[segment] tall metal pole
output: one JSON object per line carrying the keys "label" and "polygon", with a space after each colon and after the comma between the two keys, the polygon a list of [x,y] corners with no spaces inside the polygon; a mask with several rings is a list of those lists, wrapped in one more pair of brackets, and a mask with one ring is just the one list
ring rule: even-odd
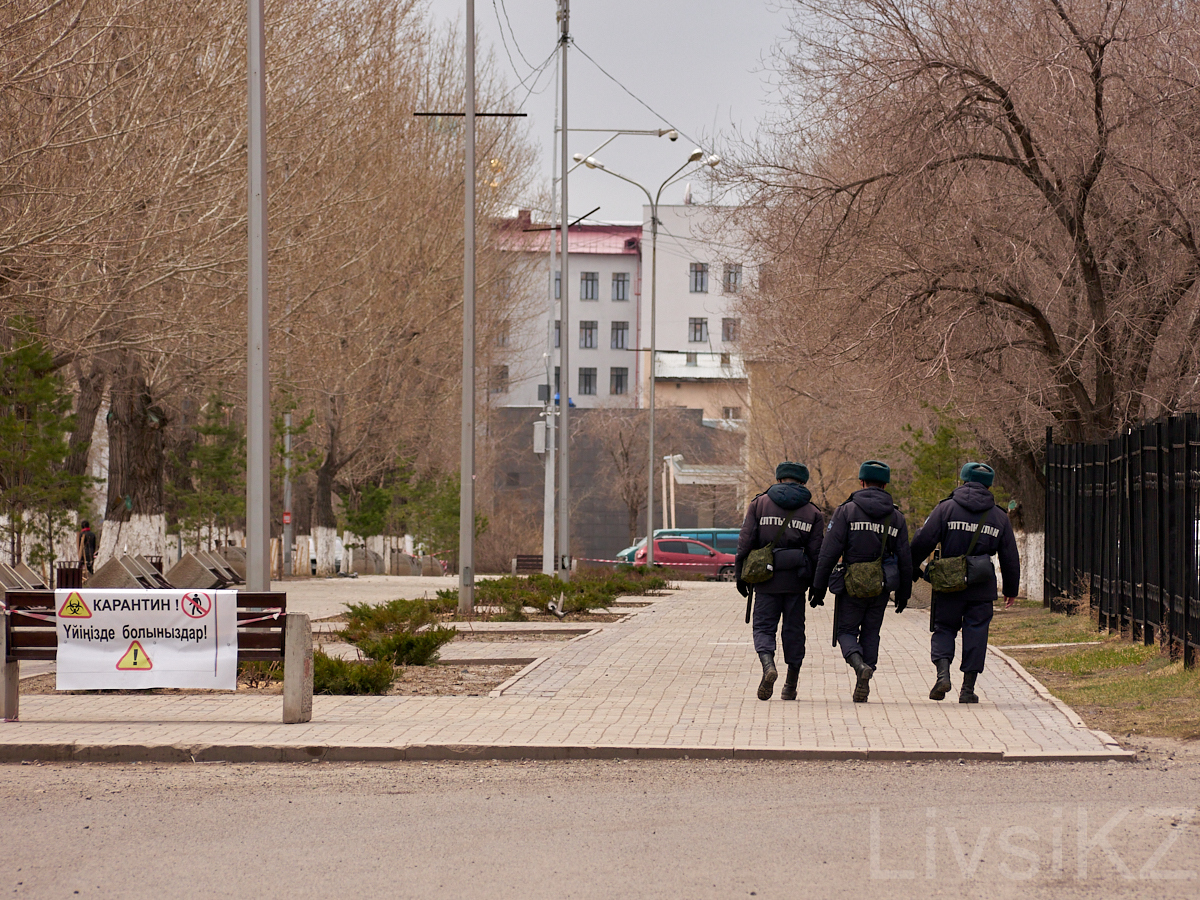
{"label": "tall metal pole", "polygon": [[[556,266],[556,235],[554,221],[556,201],[557,158],[552,151],[552,192],[550,205],[551,215],[548,285],[548,324],[546,360],[546,380],[549,396],[545,407],[546,433],[546,442],[543,517],[543,574],[554,575],[558,567],[555,557],[555,517],[556,445],[555,441],[556,419],[553,374],[556,300],[554,290]],[[558,115],[558,97],[556,84],[555,129],[557,139]]]}
{"label": "tall metal pole", "polygon": [[466,0],[466,40],[465,191],[462,404],[462,423],[460,477],[459,589],[458,613],[471,614],[474,610],[474,573],[473,568],[475,501],[475,265],[475,119],[476,113],[475,90],[475,39],[474,0]]}
{"label": "tall metal pole", "polygon": [[648,368],[649,381],[648,402],[648,448],[649,452],[647,498],[647,565],[654,566],[654,478],[656,458],[655,453],[655,369],[656,343],[656,272],[658,223],[657,202],[651,204],[651,220],[652,254],[650,304],[649,341],[650,346]]}
{"label": "tall metal pole", "polygon": [[569,273],[568,150],[568,90],[567,52],[570,39],[569,22],[569,0],[559,0],[559,20],[561,29],[562,67],[562,125],[561,162],[562,166],[560,231],[561,237],[561,260],[560,395],[559,410],[560,420],[559,439],[560,455],[559,478],[559,579],[565,581],[570,579],[570,523],[569,414],[571,390],[569,306]]}
{"label": "tall metal pole", "polygon": [[265,133],[265,38],[263,0],[248,0],[248,372],[247,397],[247,590],[266,591],[270,590],[269,449],[269,360],[267,290],[267,201]]}

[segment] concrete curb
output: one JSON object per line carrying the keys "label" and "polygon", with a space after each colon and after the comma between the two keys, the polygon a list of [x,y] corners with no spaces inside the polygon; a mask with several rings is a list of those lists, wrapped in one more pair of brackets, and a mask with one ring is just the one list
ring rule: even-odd
{"label": "concrete curb", "polygon": [[368,745],[214,744],[90,744],[48,743],[44,744],[0,744],[0,764],[29,762],[154,763],[237,763],[362,762],[561,760],[629,759],[656,760],[851,761],[878,762],[939,761],[964,762],[1102,762],[1132,758],[1128,751],[1088,751],[1070,754],[968,749],[956,750],[917,749],[789,748],[670,746],[539,745],[465,744]]}
{"label": "concrete curb", "polygon": [[[1122,749],[1117,741],[1105,732],[1089,728],[1079,715],[1070,707],[1055,696],[1035,678],[1015,659],[990,644],[987,649],[1002,660],[1044,700],[1057,709],[1076,728],[1088,731],[1099,739],[1105,746],[1105,751],[1095,751],[1107,758],[1133,761],[1136,757],[1136,752]],[[1079,757],[1071,755],[1072,759]],[[1062,754],[1050,754],[1058,756]]]}

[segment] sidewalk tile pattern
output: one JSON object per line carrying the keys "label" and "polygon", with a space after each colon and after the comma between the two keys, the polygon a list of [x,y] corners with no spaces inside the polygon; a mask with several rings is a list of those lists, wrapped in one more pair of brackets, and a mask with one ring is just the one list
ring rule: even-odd
{"label": "sidewalk tile pattern", "polygon": [[926,698],[932,674],[925,615],[918,611],[886,616],[880,662],[868,704],[851,703],[853,673],[830,644],[831,605],[809,611],[807,655],[796,701],[757,701],[758,665],[743,618],[744,602],[728,584],[684,583],[682,589],[573,641],[545,642],[546,655],[489,697],[315,697],[312,723],[281,725],[279,697],[256,695],[31,695],[22,698],[22,722],[0,725],[0,752],[42,744],[102,748],[125,745],[201,748],[227,744],[261,747],[326,748],[361,758],[393,748],[409,748],[408,758],[451,748],[515,756],[660,755],[892,757],[923,756],[1048,759],[1112,758],[1124,755],[1105,734],[1087,729],[1069,709],[1051,699],[1004,655],[992,651],[979,684],[980,704],[958,705],[955,693],[939,704]]}

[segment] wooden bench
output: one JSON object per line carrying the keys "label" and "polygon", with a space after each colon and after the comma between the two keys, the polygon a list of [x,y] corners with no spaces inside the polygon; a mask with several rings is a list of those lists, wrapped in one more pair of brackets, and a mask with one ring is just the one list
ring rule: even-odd
{"label": "wooden bench", "polygon": [[[311,721],[313,679],[311,626],[308,614],[286,612],[286,593],[237,591],[237,661],[284,661],[284,724]],[[57,654],[57,621],[26,615],[55,616],[56,594],[51,591],[17,591],[4,593],[3,626],[0,630],[0,652],[3,656],[1,693],[3,720],[16,721],[19,713],[19,661],[54,661]],[[264,618],[277,612],[279,617]]]}
{"label": "wooden bench", "polygon": [[518,555],[512,559],[512,574],[531,573],[542,573],[543,559],[542,553],[533,555]]}

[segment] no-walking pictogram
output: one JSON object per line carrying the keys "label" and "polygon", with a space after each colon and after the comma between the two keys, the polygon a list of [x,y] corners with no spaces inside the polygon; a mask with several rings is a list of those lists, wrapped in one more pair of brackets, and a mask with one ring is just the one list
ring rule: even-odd
{"label": "no-walking pictogram", "polygon": [[84,619],[92,617],[92,613],[79,593],[73,591],[67,598],[58,612],[58,618],[64,618]]}
{"label": "no-walking pictogram", "polygon": [[149,670],[153,668],[153,664],[139,641],[134,640],[116,665],[117,670],[126,671]]}
{"label": "no-walking pictogram", "polygon": [[192,618],[203,618],[211,611],[213,599],[211,595],[200,592],[189,592],[181,599],[181,608],[184,614]]}

